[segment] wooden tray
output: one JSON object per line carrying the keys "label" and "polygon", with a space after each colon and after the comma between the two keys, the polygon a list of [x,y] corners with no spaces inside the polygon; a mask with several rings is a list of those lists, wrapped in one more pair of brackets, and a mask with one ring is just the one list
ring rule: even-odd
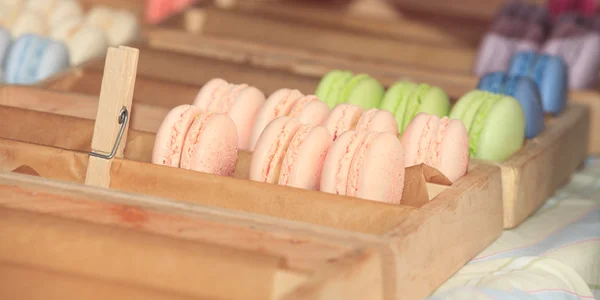
{"label": "wooden tray", "polygon": [[[452,45],[478,47],[480,37],[485,33],[489,22],[469,22],[469,26],[465,26],[464,18],[460,23],[453,19],[449,20],[437,17],[413,16],[403,14],[390,5],[388,1],[374,0],[355,0],[344,3],[337,1],[272,1],[267,3],[258,1],[237,1],[229,8],[241,13],[254,15],[259,17],[297,23],[310,24],[324,28],[330,28],[356,34],[384,37],[395,40],[418,41],[427,44],[446,46]],[[210,4],[203,4],[196,7],[206,7]]]}
{"label": "wooden tray", "polygon": [[[319,227],[296,226],[287,222],[258,220],[251,215],[201,207],[197,205],[177,203],[154,197],[148,197],[14,173],[0,173],[0,228],[0,235],[5,244],[0,251],[0,277],[3,281],[3,295],[13,299],[75,299],[84,295],[88,299],[184,299],[327,299],[332,295],[357,300],[373,295],[382,300],[380,253],[375,249],[365,249],[357,242],[339,235],[324,240],[328,233],[314,230]],[[35,249],[45,249],[44,255],[53,255],[49,260]],[[230,289],[230,281],[235,281],[236,289]]]}
{"label": "wooden tray", "polygon": [[[436,70],[451,73],[467,72],[471,70],[476,49],[459,45],[438,46],[428,45],[413,41],[391,39],[378,36],[348,32],[331,28],[324,28],[311,23],[296,24],[291,22],[272,18],[264,18],[259,15],[249,14],[204,7],[191,9],[168,20],[159,27],[175,30],[185,31],[199,35],[235,39],[242,41],[261,43],[272,45],[337,54],[374,61],[410,66],[418,66],[424,69]],[[449,51],[454,53],[452,61],[446,58]]]}
{"label": "wooden tray", "polygon": [[[427,184],[428,193],[432,200],[419,208],[392,205],[339,196],[248,181],[244,179],[250,154],[241,151],[235,178],[223,177],[149,164],[153,133],[137,131],[140,127],[148,129],[157,125],[142,125],[157,116],[166,113],[168,109],[134,103],[124,159],[115,159],[111,171],[111,189],[150,196],[157,196],[199,207],[216,207],[253,215],[253,220],[283,228],[281,224],[293,224],[314,233],[324,233],[318,243],[342,239],[345,247],[367,244],[378,249],[382,265],[383,291],[386,299],[419,299],[430,293],[457,270],[498,236],[502,229],[500,172],[498,167],[484,164],[474,164],[468,174],[450,187]],[[89,148],[97,103],[97,97],[6,85],[0,92],[0,122],[12,125],[12,130],[0,129],[0,156],[8,158],[1,164],[4,168],[11,169],[26,162],[44,177],[81,183],[85,174],[86,159]],[[253,234],[265,251],[280,251],[264,245],[274,238],[269,234],[258,237]],[[331,258],[316,250],[309,256],[321,262]],[[203,197],[199,197],[181,184],[187,184],[203,191]],[[42,157],[55,156],[51,165]],[[160,186],[148,188],[148,181]],[[298,255],[297,260],[302,262],[306,257]],[[439,249],[445,249],[445,255],[439,255]],[[159,173],[161,181],[154,180]],[[310,242],[308,246],[321,247]]]}
{"label": "wooden tray", "polygon": [[[574,103],[571,108],[555,120],[556,126],[550,126],[537,140],[542,139],[542,143],[529,143],[516,155],[504,162],[504,184],[505,228],[513,228],[521,223],[564,183],[569,179],[571,174],[586,158],[586,149],[596,150],[588,146],[589,138],[595,134],[590,127],[589,108]],[[275,71],[269,75],[267,63],[260,67],[241,64],[231,66],[234,60],[228,61],[243,50],[235,48],[229,56],[226,48],[217,43],[214,49],[221,49],[222,60],[211,60],[146,48],[140,51],[139,77],[140,81],[136,91],[150,89],[156,80],[163,80],[170,78],[169,84],[179,81],[185,83],[180,92],[176,85],[170,86],[169,92],[176,96],[160,98],[145,93],[133,97],[140,103],[170,107],[181,104],[190,104],[194,98],[190,85],[195,86],[196,91],[206,82],[217,75],[231,82],[246,82],[256,86],[268,94],[282,87],[296,88],[305,93],[313,93],[321,77],[329,70],[336,67],[311,65],[310,61],[302,60],[311,66],[300,68],[302,75],[294,75],[296,66],[287,61],[284,54],[276,57],[282,57],[283,63],[278,62],[271,65]],[[86,72],[98,73],[102,65],[98,63],[91,63],[82,71],[73,71],[78,74],[55,79],[47,85],[59,89],[87,93],[94,93],[99,89],[100,81],[94,78],[86,79]],[[456,99],[471,89],[462,85],[469,80],[457,77],[458,84],[447,81],[438,81],[434,83],[447,90],[452,99]],[[589,101],[600,99],[600,95],[581,92],[572,93],[572,100]],[[547,173],[547,161],[559,161],[565,164],[561,172]],[[380,78],[385,85],[389,85],[399,78],[386,73]],[[375,65],[357,63],[362,71],[372,70]],[[537,174],[551,174],[557,178],[550,180],[542,180]],[[257,48],[247,47],[252,55],[259,52]],[[596,104],[597,110],[591,110],[595,114],[600,114],[600,104]],[[254,61],[249,54],[241,62]],[[201,49],[200,44],[190,44],[190,48]],[[599,126],[600,118],[594,120],[593,126]],[[285,69],[289,70],[285,76],[280,76]],[[593,141],[600,141],[600,137],[594,136]],[[537,182],[545,181],[539,189]],[[555,151],[557,145],[560,145],[559,152]],[[541,160],[538,164],[534,158]]]}

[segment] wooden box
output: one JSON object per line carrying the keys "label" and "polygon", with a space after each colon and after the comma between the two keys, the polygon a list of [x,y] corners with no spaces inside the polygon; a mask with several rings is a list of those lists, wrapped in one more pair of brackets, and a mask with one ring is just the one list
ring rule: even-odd
{"label": "wooden box", "polygon": [[[194,43],[191,36],[188,40],[190,49],[195,49],[201,57],[158,50],[147,47],[141,47],[138,80],[134,97],[136,102],[169,108],[182,104],[190,104],[203,83],[216,76],[220,76],[231,82],[244,82],[255,85],[267,94],[284,87],[296,88],[307,94],[314,92],[321,76],[331,69],[338,66],[334,60],[331,64],[328,57],[322,60],[290,52],[278,52],[277,48],[265,48],[270,50],[260,54],[258,49],[247,45],[228,44],[224,45],[218,42],[210,45],[210,40]],[[574,103],[558,118],[548,120],[547,130],[534,140],[528,141],[524,147],[512,157],[498,165],[503,166],[504,228],[512,228],[520,224],[542,204],[563,184],[567,182],[571,175],[586,158],[590,133],[590,110],[586,107]],[[98,75],[87,76],[86,74],[100,74],[102,67],[99,61],[88,64],[83,70],[75,70],[73,75],[54,79],[46,84],[52,88],[93,94],[99,91],[100,83]],[[452,98],[456,99],[472,88],[462,87],[458,77],[459,85],[454,85],[449,81],[439,81],[435,83],[443,88],[452,87],[446,90]],[[271,64],[259,63],[248,66],[247,62],[259,62],[252,55],[268,56],[267,52],[282,60]],[[150,91],[155,87],[168,83],[171,97],[164,97]],[[210,59],[201,55],[203,47],[211,48],[222,54],[220,59]],[[378,78],[387,86],[399,78],[388,72]],[[355,64],[362,71],[374,70],[374,65],[359,62]],[[232,59],[241,53],[248,53],[239,60]],[[297,72],[300,63],[307,63],[306,67],[300,67],[301,72]],[[573,97],[585,94],[576,92]],[[317,61],[322,61],[324,65],[317,65]],[[179,36],[173,35],[171,41]],[[182,83],[178,88],[176,82]]]}
{"label": "wooden box", "polygon": [[[495,165],[473,164],[467,175],[451,186],[443,186],[429,183],[417,186],[426,188],[429,201],[421,206],[392,205],[324,193],[253,182],[246,179],[250,153],[240,152],[238,167],[234,178],[225,177],[149,164],[155,129],[169,108],[143,104],[137,98],[131,109],[131,122],[124,159],[115,159],[110,170],[112,188],[101,193],[128,195],[149,203],[160,197],[165,204],[205,211],[214,215],[244,216],[263,226],[260,230],[254,224],[239,232],[226,228],[224,236],[234,234],[235,238],[223,239],[220,234],[206,233],[202,239],[231,246],[248,248],[287,257],[286,265],[294,265],[303,270],[334,260],[352,249],[373,248],[376,254],[365,270],[371,270],[380,261],[377,274],[354,271],[362,279],[381,280],[383,299],[419,299],[430,293],[499,235],[502,230],[502,215],[500,170]],[[43,177],[82,184],[85,175],[87,153],[90,149],[92,130],[98,104],[97,96],[67,93],[15,86],[0,87],[0,152],[2,171],[10,171],[22,165],[29,165]],[[36,211],[52,210],[59,205],[29,205],[27,201],[10,201],[1,205]],[[346,299],[352,295],[327,294],[335,298]],[[314,234],[315,240],[308,240],[301,232]],[[248,245],[239,245],[248,238],[254,242]],[[345,283],[339,283],[339,289],[346,290]],[[377,292],[367,298],[379,299]],[[444,255],[440,255],[439,249],[444,249]],[[280,239],[285,236],[287,243]],[[96,216],[103,220],[106,216]]]}
{"label": "wooden box", "polygon": [[[378,78],[387,85],[399,79],[404,78],[436,85],[443,87],[450,95],[457,96],[477,86],[478,79],[470,74],[478,47],[471,45],[458,46],[446,43],[438,44],[411,38],[411,46],[401,51],[415,51],[408,53],[388,50],[389,55],[406,58],[410,63],[394,60],[380,61],[387,56],[378,56],[376,50],[371,50],[374,40],[368,43],[366,39],[383,39],[389,43],[405,45],[403,41],[386,36],[374,35],[375,28],[367,32],[359,32],[350,24],[342,23],[319,32],[329,38],[318,39],[311,44],[312,48],[295,44],[288,34],[273,32],[263,39],[250,36],[252,31],[240,31],[239,28],[262,28],[266,23],[287,20],[286,25],[295,30],[311,32],[306,15],[315,9],[299,8],[292,13],[284,13],[283,7],[292,5],[283,3],[278,6],[256,5],[240,5],[245,12],[226,12],[208,7],[189,10],[162,25],[147,32],[148,43],[153,47],[226,60],[242,62],[264,67],[288,70],[298,74],[319,77],[332,68],[348,69],[357,72],[365,72]],[[577,90],[571,92],[569,97],[572,102],[584,104],[590,106],[591,114],[589,154],[600,154],[600,116],[600,93],[596,90]],[[244,23],[244,27],[231,26],[215,21],[211,14],[228,18]],[[484,25],[485,31],[471,34],[479,39],[487,30],[490,25]],[[344,52],[346,48],[362,49],[356,53]],[[453,36],[451,32],[439,31],[439,36]],[[463,22],[459,28],[472,28]],[[355,47],[341,47],[354,44],[362,45]],[[419,59],[414,55],[419,55],[428,59]],[[422,28],[416,28],[415,32],[422,32]],[[451,71],[447,66],[456,66]],[[289,20],[297,22],[295,26]],[[322,52],[319,47],[328,50]],[[272,40],[281,41],[273,44]],[[360,61],[355,58],[361,56]]]}

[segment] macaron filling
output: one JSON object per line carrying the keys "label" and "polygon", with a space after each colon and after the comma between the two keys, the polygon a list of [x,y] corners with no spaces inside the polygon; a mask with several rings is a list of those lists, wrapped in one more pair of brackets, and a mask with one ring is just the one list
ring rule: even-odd
{"label": "macaron filling", "polygon": [[370,129],[371,125],[372,122],[375,117],[376,113],[380,110],[375,108],[374,108],[363,112],[360,117],[356,125],[355,129],[358,131],[366,131]]}
{"label": "macaron filling", "polygon": [[356,128],[358,122],[361,116],[362,110],[352,105],[345,105],[342,110],[342,115],[337,121],[333,130],[332,134],[334,141],[338,137],[343,133],[349,130]]}
{"label": "macaron filling", "polygon": [[353,132],[349,138],[349,140],[346,146],[345,152],[342,158],[338,164],[338,169],[336,173],[336,179],[335,190],[336,194],[342,195],[346,195],[348,184],[349,174],[352,162],[357,149],[360,145],[362,141],[360,137],[364,136],[357,132]]}
{"label": "macaron filling", "polygon": [[404,131],[410,122],[414,117],[417,113],[417,111],[423,100],[424,95],[428,92],[430,88],[429,85],[424,84],[420,84],[410,97],[407,104],[402,122],[402,132]]}
{"label": "macaron filling", "polygon": [[348,81],[347,81],[343,88],[340,96],[338,100],[338,104],[347,102],[350,97],[351,94],[355,87],[359,85],[361,81],[365,81],[364,80],[369,78],[370,77],[366,74],[359,74],[354,76]]}
{"label": "macaron filling", "polygon": [[298,123],[289,121],[284,124],[281,132],[271,145],[267,159],[268,163],[263,167],[262,174],[262,179],[267,183],[277,183],[279,180],[280,172],[285,154],[290,145],[291,141],[298,129]]}
{"label": "macaron filling", "polygon": [[428,151],[428,155],[427,160],[429,164],[434,167],[439,169],[441,165],[441,147],[447,130],[450,124],[450,119],[447,117],[443,117],[439,122],[437,128],[437,133],[435,138],[436,139],[432,141]]}
{"label": "macaron filling", "polygon": [[498,101],[500,96],[494,95],[488,95],[488,97],[483,101],[482,105],[478,108],[477,114],[473,121],[473,123],[469,130],[469,151],[472,157],[477,157],[477,154],[479,139],[485,123],[487,117],[494,104]]}
{"label": "macaron filling", "polygon": [[163,159],[161,164],[174,167],[179,167],[180,165],[184,143],[186,137],[191,125],[198,116],[200,112],[196,107],[190,106],[181,113],[179,118],[173,125],[169,135],[167,149],[169,149],[169,153]]}
{"label": "macaron filling", "polygon": [[346,188],[346,195],[355,197],[358,194],[359,188],[361,166],[362,166],[368,151],[374,142],[377,137],[377,133],[373,132],[368,132],[362,141],[362,143],[358,146],[352,159],[351,164],[349,170]]}
{"label": "macaron filling", "polygon": [[348,73],[344,72],[332,81],[331,87],[327,90],[323,99],[329,106],[331,108],[335,107],[339,103],[341,103],[341,94],[340,96],[341,91],[344,87],[348,81],[352,79],[352,73]]}
{"label": "macaron filling", "polygon": [[227,113],[231,107],[233,103],[238,97],[242,91],[248,87],[248,85],[246,84],[241,84],[239,85],[232,85],[232,87],[229,92],[225,95],[224,96],[220,102],[221,102],[221,108],[216,111],[223,113]]}
{"label": "macaron filling", "polygon": [[313,101],[319,101],[318,97],[314,95],[306,95],[297,100],[296,102],[290,111],[291,112],[287,115],[292,118],[296,118],[302,111],[307,104]]}
{"label": "macaron filling", "polygon": [[198,144],[200,138],[200,134],[206,125],[209,120],[214,116],[214,113],[206,112],[199,115],[190,126],[183,145],[183,150],[181,156],[181,168],[187,169],[191,169],[192,159],[196,151],[196,147]]}
{"label": "macaron filling", "polygon": [[421,132],[421,136],[419,140],[416,158],[414,165],[426,162],[426,159],[430,149],[432,143],[433,137],[436,131],[437,127],[437,117],[430,117],[427,121],[424,128]]}
{"label": "macaron filling", "polygon": [[289,89],[291,90],[286,91],[286,94],[273,109],[273,114],[274,118],[281,116],[286,115],[289,113],[292,106],[299,98],[303,96],[298,90],[293,90]]}
{"label": "macaron filling", "polygon": [[300,154],[301,146],[306,138],[309,134],[312,129],[316,127],[315,125],[308,124],[302,125],[294,135],[291,142],[287,149],[281,168],[281,172],[278,184],[281,185],[287,186],[288,184],[293,170],[294,164]]}

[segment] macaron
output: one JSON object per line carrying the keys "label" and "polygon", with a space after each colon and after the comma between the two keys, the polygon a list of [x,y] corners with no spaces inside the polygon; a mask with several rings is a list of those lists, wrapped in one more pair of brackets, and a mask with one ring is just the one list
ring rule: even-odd
{"label": "macaron", "polygon": [[10,33],[6,30],[0,28],[0,83],[4,83],[4,72],[6,59],[12,42],[12,39]]}
{"label": "macaron", "polygon": [[505,72],[495,72],[488,74],[481,78],[478,84],[477,89],[493,93],[506,95],[515,98],[520,104],[524,112],[526,125],[525,128],[525,137],[530,139],[535,137],[541,133],[545,128],[544,119],[544,113],[541,100],[541,96],[537,85],[531,78],[514,75],[509,75]]}
{"label": "macaron", "polygon": [[29,9],[24,9],[15,20],[11,27],[11,32],[14,38],[17,38],[25,34],[33,34],[45,36],[49,31],[49,24],[48,24],[44,14],[38,11]]}
{"label": "macaron", "polygon": [[407,81],[398,81],[391,86],[386,92],[380,108],[391,112],[395,117],[398,127],[398,133],[401,135],[414,117],[419,113],[423,112],[436,115],[439,117],[447,116],[450,109],[450,103],[448,95],[442,89],[438,87],[425,84],[419,84]]}
{"label": "macaron", "polygon": [[11,28],[15,21],[19,16],[24,7],[25,0],[5,0],[0,2],[0,26],[1,26],[7,29]]}
{"label": "macaron", "polygon": [[222,113],[226,114],[233,120],[236,125],[238,133],[238,144],[240,149],[247,150],[251,149],[250,145],[252,130],[258,114],[265,102],[265,97],[263,93],[255,87],[244,84],[231,84],[220,78],[214,78],[208,82],[201,88],[194,101],[193,104],[204,111]]}
{"label": "macaron", "polygon": [[81,18],[83,15],[83,10],[79,1],[75,0],[28,0],[25,5],[25,9],[35,11],[42,16],[46,16],[47,22],[50,28],[54,28],[65,20],[76,18]]}
{"label": "macaron", "polygon": [[33,84],[43,80],[56,73],[68,68],[69,64],[69,55],[67,47],[62,43],[41,36],[29,34],[26,34],[14,41],[7,58],[5,73],[5,81],[10,84]]}
{"label": "macaron", "polygon": [[329,109],[327,105],[321,101],[314,95],[305,95],[299,91],[294,89],[283,88],[272,93],[266,100],[264,105],[259,111],[254,124],[250,141],[250,151],[254,148],[262,132],[271,121],[282,116],[289,116],[296,119],[302,123],[321,125],[329,113]]}
{"label": "macaron", "polygon": [[332,142],[331,134],[322,126],[311,124],[303,124],[299,121],[287,116],[282,116],[275,119],[267,125],[260,137],[253,152],[249,175],[250,180],[312,190],[319,190],[321,173],[325,157]]}
{"label": "macaron", "polygon": [[491,93],[479,90],[474,90],[466,94],[459,99],[450,112],[450,118],[462,120],[469,135],[469,152],[471,158],[494,161],[504,161],[520,149],[524,143],[525,137],[525,116],[522,108],[518,101],[512,97],[504,95]]}
{"label": "macaron", "polygon": [[350,130],[365,131],[390,132],[397,136],[398,133],[397,128],[398,126],[393,116],[390,112],[374,108],[372,109],[366,110],[360,106],[351,104],[339,104],[330,113],[324,123],[325,128],[330,132],[334,140],[343,133]]}
{"label": "macaron", "polygon": [[575,89],[591,88],[596,85],[600,68],[600,33],[592,30],[580,30],[575,34],[569,36],[555,37],[547,41],[542,50],[545,54],[562,57],[568,67],[568,84],[570,88]]}
{"label": "macaron", "polygon": [[126,45],[137,37],[139,30],[139,25],[136,16],[132,13],[128,11],[119,9],[112,9],[108,7],[99,5],[94,7],[86,14],[85,21],[86,25],[95,26],[103,30],[107,37],[108,41],[111,46],[115,46]]}
{"label": "macaron", "polygon": [[485,35],[481,41],[474,65],[473,73],[478,77],[490,72],[501,71],[505,70],[516,47],[517,40],[494,32],[490,32]]}
{"label": "macaron", "polygon": [[379,107],[385,91],[384,86],[377,80],[366,74],[360,74],[354,75],[352,72],[339,70],[332,70],[323,77],[316,90],[315,95],[326,103],[330,109],[341,103],[348,103],[358,105],[366,109],[375,108]]}
{"label": "macaron", "polygon": [[321,177],[320,190],[329,193],[354,197],[381,202],[400,204],[404,187],[405,173],[405,167],[404,150],[397,136],[389,132],[359,131],[350,130],[345,132],[336,139],[329,149],[324,162]]}
{"label": "macaron", "polygon": [[85,25],[82,19],[78,18],[74,18],[70,19],[67,19],[55,27],[50,36],[52,38],[66,44],[69,50],[71,65],[78,65],[91,59],[104,55],[107,51],[109,44],[103,31],[97,27]]}
{"label": "macaron", "polygon": [[173,167],[177,167],[224,176],[230,176],[234,173],[238,155],[237,139],[237,131],[233,122],[227,115],[216,113],[203,112],[197,107],[190,105],[181,105],[172,109],[164,119],[156,134],[152,158],[152,163]]}
{"label": "macaron", "polygon": [[545,112],[557,115],[565,108],[567,99],[568,81],[569,76],[567,66],[561,57],[544,54],[538,54],[534,52],[518,52],[512,58],[508,70],[508,75],[516,75],[529,77],[537,83],[540,91],[542,102],[542,106]]}
{"label": "macaron", "polygon": [[400,140],[404,150],[405,156],[405,166],[408,167],[421,164],[426,164],[437,169],[443,174],[453,183],[465,174],[466,174],[469,162],[469,136],[463,121],[451,119],[447,117],[439,118],[438,116],[425,113],[419,113],[410,123]]}

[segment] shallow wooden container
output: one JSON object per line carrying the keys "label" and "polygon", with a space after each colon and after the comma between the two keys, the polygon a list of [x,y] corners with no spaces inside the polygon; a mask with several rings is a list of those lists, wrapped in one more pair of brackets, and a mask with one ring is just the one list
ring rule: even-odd
{"label": "shallow wooden container", "polygon": [[[250,153],[240,152],[238,167],[233,178],[149,164],[154,136],[151,129],[169,109],[134,102],[124,159],[115,159],[111,169],[111,189],[96,192],[161,203],[191,211],[205,211],[209,215],[240,216],[260,225],[248,225],[238,232],[224,225],[210,225],[218,231],[190,229],[206,241],[286,257],[285,265],[305,271],[337,259],[348,251],[365,247],[374,248],[380,262],[377,274],[353,271],[362,280],[380,280],[383,296],[379,298],[377,293],[369,294],[368,299],[420,299],[430,293],[499,235],[502,230],[501,173],[498,167],[486,164],[473,164],[467,174],[450,187],[437,184],[408,185],[426,195],[425,204],[394,205],[250,181],[246,179]],[[80,189],[84,178],[97,104],[97,96],[56,92],[15,86],[0,87],[0,124],[0,143],[1,171],[9,171],[26,164],[46,179],[73,182],[60,184]],[[57,211],[67,201],[46,205],[24,201],[0,202],[4,206],[46,212]],[[350,294],[327,294],[337,299],[350,299]],[[326,289],[334,286],[346,290],[345,282],[332,285],[324,284]],[[94,221],[104,220],[106,216],[94,214]],[[60,214],[74,216],[73,210],[65,210]],[[157,218],[154,230],[163,230]],[[7,193],[15,193],[14,188],[8,188]],[[227,227],[219,234],[220,226]],[[439,249],[445,249],[441,256]]]}
{"label": "shallow wooden container", "polygon": [[[35,176],[31,169],[20,167],[17,171],[22,174],[0,172],[0,235],[4,244],[0,249],[3,296],[14,299],[91,299],[242,299],[328,299],[332,296],[353,299],[363,299],[374,294],[377,300],[382,298],[380,254],[376,248],[368,249],[359,243],[339,240],[331,236],[326,240],[327,233],[310,232],[318,227],[297,226],[284,222],[255,219],[252,215],[208,208],[186,203],[177,203],[163,199],[97,188]],[[15,159],[2,159],[3,169]],[[235,282],[236,289],[231,288],[230,282]],[[303,245],[293,246],[301,241]]]}
{"label": "shallow wooden container", "polygon": [[[216,76],[222,77],[231,82],[243,82],[255,85],[267,94],[284,87],[298,89],[307,94],[313,93],[321,77],[329,70],[337,66],[335,60],[328,65],[328,59],[323,59],[324,65],[317,65],[317,60],[305,55],[306,60],[299,60],[300,54],[281,52],[272,52],[282,61],[255,64],[249,67],[246,63],[259,61],[252,56],[268,54],[259,54],[259,49],[241,45],[235,49],[236,44],[223,45],[217,42],[211,50],[220,49],[221,58],[211,60],[206,57],[195,58],[192,56],[141,47],[137,89],[134,97],[138,102],[170,108],[180,104],[190,104],[203,83]],[[529,142],[516,154],[500,165],[505,166],[504,184],[505,228],[512,228],[520,224],[554,193],[586,158],[588,149],[594,150],[587,143],[594,143],[600,139],[594,132],[595,126],[599,126],[600,118],[590,120],[590,110],[586,107],[573,103],[570,108],[554,120],[549,119],[548,130],[532,141],[542,141],[538,143]],[[86,74],[100,74],[101,63],[91,63],[82,70],[74,70],[72,75],[48,81],[47,86],[57,89],[95,94],[100,85],[97,75],[92,75],[88,78]],[[469,80],[458,77],[455,82],[437,80],[435,84],[447,90],[452,99],[456,99],[473,88],[462,86]],[[593,94],[578,92],[570,94],[572,102],[590,102],[596,110],[591,110],[591,115],[600,114],[600,104],[593,102],[589,96],[600,97]],[[162,84],[169,84],[171,97],[157,97],[147,92]],[[382,73],[381,77],[375,76],[388,86],[399,78],[389,73]],[[361,71],[373,70],[376,65],[356,63]],[[549,167],[556,164],[551,162],[561,162],[561,171],[550,172]],[[298,67],[295,61],[306,63],[306,67]],[[200,44],[189,44],[195,49],[201,49]],[[233,60],[239,54],[241,59]],[[178,87],[175,82],[183,83]],[[239,53],[248,53],[244,57]]]}

